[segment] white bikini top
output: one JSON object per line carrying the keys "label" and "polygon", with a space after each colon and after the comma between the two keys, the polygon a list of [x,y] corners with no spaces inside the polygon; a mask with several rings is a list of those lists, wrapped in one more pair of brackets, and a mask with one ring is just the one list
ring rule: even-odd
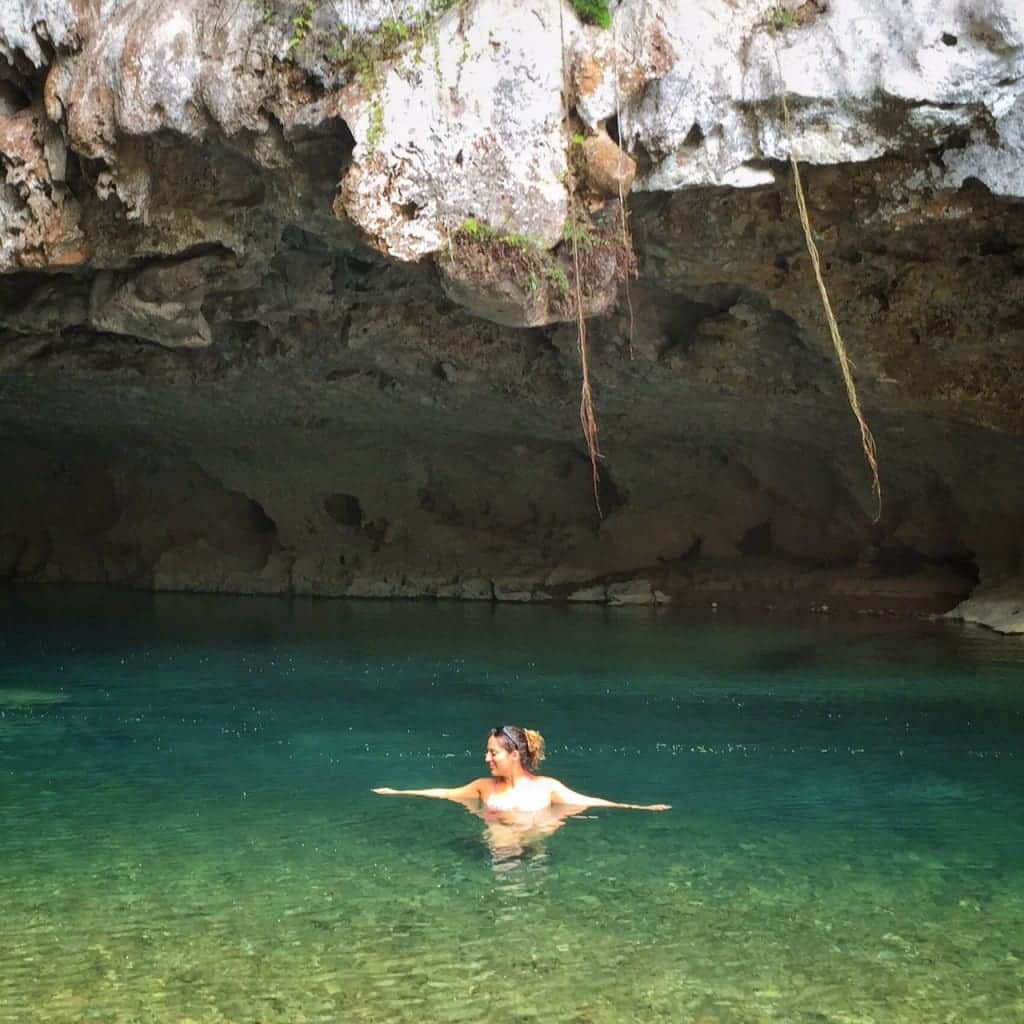
{"label": "white bikini top", "polygon": [[539,779],[528,783],[528,788],[521,786],[517,789],[511,789],[496,793],[492,792],[483,802],[485,807],[489,810],[501,811],[530,812],[546,809],[551,805],[550,788]]}

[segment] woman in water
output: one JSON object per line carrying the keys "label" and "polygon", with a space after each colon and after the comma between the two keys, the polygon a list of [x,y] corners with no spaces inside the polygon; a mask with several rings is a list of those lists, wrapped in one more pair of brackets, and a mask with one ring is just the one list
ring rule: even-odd
{"label": "woman in water", "polygon": [[669,810],[670,804],[641,805],[615,802],[574,792],[557,779],[537,775],[536,770],[544,755],[544,740],[540,733],[511,725],[492,729],[487,742],[485,761],[491,773],[490,778],[481,778],[457,788],[437,788],[413,790],[373,789],[377,794],[418,796],[452,800],[471,805],[479,802],[485,811],[529,813],[545,811],[557,805],[566,808],[608,807],[656,811]]}

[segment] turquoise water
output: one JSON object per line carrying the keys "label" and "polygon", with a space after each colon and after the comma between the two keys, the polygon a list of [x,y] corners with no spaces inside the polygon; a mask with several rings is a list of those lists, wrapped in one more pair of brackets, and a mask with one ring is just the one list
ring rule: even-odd
{"label": "turquoise water", "polygon": [[[16,590],[0,604],[0,1021],[107,1022],[631,1022],[1016,1022],[1024,1020],[1024,642],[964,627],[933,623],[699,620],[635,610],[283,601]],[[507,721],[539,728],[549,740],[547,770],[577,789],[622,801],[673,803],[672,812],[589,811],[542,840],[497,834],[457,804],[372,796],[370,786],[451,786],[481,775],[487,727]]]}

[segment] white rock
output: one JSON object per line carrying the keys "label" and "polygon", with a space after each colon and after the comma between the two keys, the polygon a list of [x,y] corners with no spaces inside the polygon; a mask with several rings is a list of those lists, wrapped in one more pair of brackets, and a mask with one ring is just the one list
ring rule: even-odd
{"label": "white rock", "polygon": [[[627,150],[647,153],[652,166],[636,187],[659,191],[706,185],[752,187],[774,180],[764,161],[786,159],[792,146],[802,161],[821,164],[870,161],[893,151],[938,146],[967,126],[975,132],[972,145],[947,162],[946,180],[953,188],[972,175],[1004,195],[1024,193],[1019,105],[1024,97],[1024,7],[1011,0],[988,0],[969,9],[957,0],[915,0],[894,20],[888,0],[832,0],[823,14],[779,33],[768,29],[767,14],[774,4],[702,0],[684,5],[668,0],[625,0],[615,8],[613,32],[581,26],[568,14],[558,26],[556,5],[531,0],[513,20],[496,0],[482,0],[458,18],[449,14],[438,30],[436,55],[405,56],[376,95],[362,98],[349,111],[358,150],[343,189],[345,211],[388,253],[409,261],[440,249],[448,232],[472,216],[505,232],[535,235],[546,246],[557,241],[566,210],[561,178],[565,165],[560,88],[564,40],[574,75],[577,111],[591,129],[615,119]],[[781,95],[789,96],[791,134],[784,128]]]}
{"label": "white rock", "polygon": [[1024,577],[1002,581],[997,584],[979,586],[969,598],[947,613],[947,617],[985,626],[996,631],[1009,634],[1024,634]]}
{"label": "white rock", "polygon": [[963,149],[946,151],[943,156],[942,167],[927,176],[927,182],[931,187],[957,189],[970,177],[982,182],[995,193],[1006,196],[1024,196],[1024,94],[1020,94],[1011,108],[994,124],[995,140],[991,132],[979,127],[972,130],[970,143]]}
{"label": "white rock", "polygon": [[387,253],[410,262],[442,248],[448,233],[472,217],[505,234],[529,235],[548,248],[561,238],[567,210],[565,186],[566,154],[561,93],[561,58],[556,5],[532,2],[514,19],[500,0],[483,0],[463,12],[453,11],[437,25],[436,52],[407,53],[374,93],[355,102],[346,113],[357,144],[354,163],[342,185],[344,211]]}
{"label": "white rock", "polygon": [[[263,26],[257,3],[221,10],[203,0],[105,0],[94,6],[59,0],[0,0],[0,51],[14,66],[46,66],[53,44],[62,50],[47,88],[46,108],[78,155],[97,161],[96,191],[122,200],[130,217],[146,222],[152,197],[145,146],[149,137],[169,131],[194,141],[252,133],[251,150],[264,166],[288,174],[292,130],[325,131],[343,116],[357,143],[336,204],[379,248],[400,260],[415,261],[443,250],[449,233],[471,216],[505,234],[530,235],[547,248],[561,239],[566,213],[567,136],[562,91],[565,69],[572,68],[575,112],[593,129],[616,118],[623,145],[648,167],[633,188],[667,190],[701,186],[751,187],[772,181],[771,161],[786,160],[792,145],[801,161],[820,164],[858,162],[945,145],[960,132],[970,136],[966,148],[945,148],[942,165],[918,172],[913,187],[957,188],[971,176],[1004,196],[1024,195],[1024,2],[1016,0],[906,0],[895,17],[890,0],[830,0],[825,10],[781,31],[769,29],[770,0],[624,0],[614,6],[612,31],[580,25],[567,4],[546,0],[520,0],[512,17],[504,0],[474,0],[446,13],[375,82],[341,84],[319,48],[290,50],[287,18]],[[371,32],[397,13],[390,0],[329,0],[314,7],[315,32],[328,36],[340,27]],[[430,10],[429,0],[412,0],[401,15],[410,19]],[[781,96],[789,97],[793,135],[783,127]],[[6,201],[8,222],[18,212]]]}
{"label": "white rock", "polygon": [[0,0],[0,55],[14,65],[16,54],[28,60],[37,67],[43,67],[49,58],[42,44],[49,43],[53,46],[68,47],[73,43],[76,33],[77,17],[74,4],[68,0]]}
{"label": "white rock", "polygon": [[[987,112],[988,120],[999,122],[1024,94],[1024,6],[1015,0],[986,0],[968,5],[956,0],[908,0],[896,19],[887,0],[831,0],[826,11],[804,24],[777,32],[769,30],[765,16],[774,3],[733,5],[725,0],[701,0],[691,4],[630,0],[619,7],[615,16],[616,54],[650,54],[652,36],[666,39],[677,56],[671,68],[656,78],[647,67],[645,88],[632,94],[605,85],[580,106],[591,123],[618,113],[620,132],[629,149],[641,146],[654,158],[654,167],[638,187],[669,190],[697,184],[762,185],[769,174],[757,161],[787,159],[791,143],[784,124],[780,95],[789,96],[793,144],[801,160],[823,164],[869,160],[904,147],[941,144],[955,127],[978,123],[978,111]],[[1012,125],[998,129],[1003,169],[996,168],[989,182],[985,169],[969,171],[998,191],[1016,186],[999,184],[1020,161],[1022,149]]]}

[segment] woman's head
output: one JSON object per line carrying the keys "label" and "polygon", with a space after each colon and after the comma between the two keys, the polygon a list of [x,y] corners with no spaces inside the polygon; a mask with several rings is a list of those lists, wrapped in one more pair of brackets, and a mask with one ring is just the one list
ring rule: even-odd
{"label": "woman's head", "polygon": [[502,770],[503,754],[513,757],[518,756],[518,760],[523,769],[532,773],[536,771],[545,754],[543,737],[539,732],[512,725],[491,728],[488,740],[488,763],[497,774],[507,774]]}

